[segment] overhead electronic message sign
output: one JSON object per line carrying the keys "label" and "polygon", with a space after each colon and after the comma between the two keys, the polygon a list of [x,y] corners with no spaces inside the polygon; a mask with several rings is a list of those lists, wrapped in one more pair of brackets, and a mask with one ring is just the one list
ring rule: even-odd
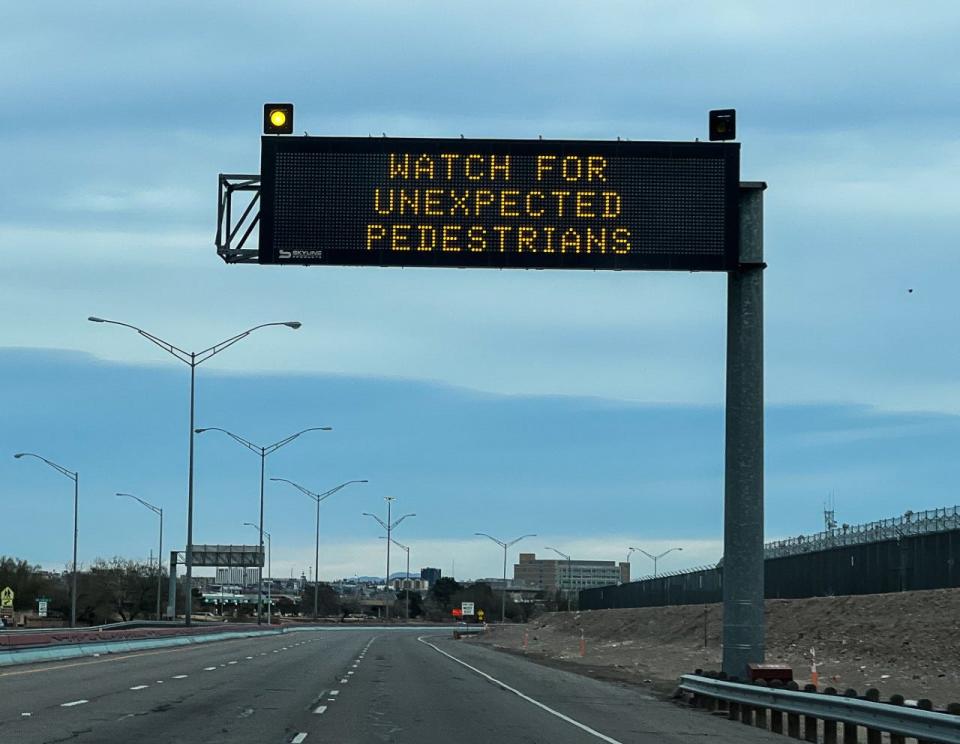
{"label": "overhead electronic message sign", "polygon": [[739,144],[709,143],[293,137],[264,136],[262,140],[259,258],[261,264],[483,267],[504,268],[728,271],[738,266],[738,228]]}

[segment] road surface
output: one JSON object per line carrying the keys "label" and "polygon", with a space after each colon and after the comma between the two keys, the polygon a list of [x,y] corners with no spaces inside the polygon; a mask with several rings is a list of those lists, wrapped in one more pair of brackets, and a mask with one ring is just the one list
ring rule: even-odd
{"label": "road surface", "polygon": [[540,744],[667,744],[690,741],[741,744],[782,741],[782,737],[647,697],[642,691],[557,670],[450,637],[450,631],[370,629],[312,631],[13,668],[0,672],[0,742],[22,744],[145,742],[152,744],[296,744],[397,742],[415,744]]}

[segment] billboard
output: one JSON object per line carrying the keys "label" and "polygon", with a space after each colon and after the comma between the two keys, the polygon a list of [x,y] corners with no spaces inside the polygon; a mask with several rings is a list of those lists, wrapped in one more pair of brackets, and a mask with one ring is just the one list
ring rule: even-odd
{"label": "billboard", "polygon": [[726,271],[738,266],[739,143],[354,138],[266,136],[262,137],[259,260],[260,264],[410,266],[501,268]]}

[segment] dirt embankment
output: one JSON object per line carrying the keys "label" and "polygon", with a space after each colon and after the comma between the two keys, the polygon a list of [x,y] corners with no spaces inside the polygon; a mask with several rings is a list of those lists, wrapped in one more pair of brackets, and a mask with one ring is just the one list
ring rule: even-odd
{"label": "dirt embankment", "polygon": [[[892,594],[766,601],[767,661],[792,665],[797,682],[809,682],[813,649],[821,686],[833,685],[839,689],[853,688],[860,692],[876,686],[884,697],[897,692],[910,699],[929,698],[938,706],[960,701],[960,588]],[[678,676],[698,668],[720,669],[722,608],[716,604],[667,607],[548,613],[525,625],[498,627],[476,640],[551,663],[575,665],[590,674],[646,685],[663,692],[673,686]],[[579,656],[581,631],[587,654]]]}

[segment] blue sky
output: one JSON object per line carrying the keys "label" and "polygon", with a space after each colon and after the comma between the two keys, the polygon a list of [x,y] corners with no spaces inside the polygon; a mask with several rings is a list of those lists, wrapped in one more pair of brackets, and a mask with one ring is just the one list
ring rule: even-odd
{"label": "blue sky", "polygon": [[[0,35],[3,63],[0,153],[7,175],[0,207],[0,361],[3,451],[34,450],[84,472],[81,556],[147,553],[152,535],[151,515],[110,499],[117,489],[137,493],[169,509],[168,543],[184,543],[186,370],[131,333],[85,322],[91,313],[138,324],[187,348],[201,348],[261,321],[298,319],[302,331],[264,331],[213,360],[201,373],[199,420],[267,443],[305,426],[331,424],[336,431],[299,441],[274,457],[272,472],[318,489],[355,477],[372,481],[329,500],[321,576],[377,573],[381,558],[373,522],[358,517],[390,493],[418,517],[403,525],[417,565],[436,564],[473,577],[498,572],[496,548],[469,537],[475,531],[542,534],[528,548],[551,544],[593,557],[620,558],[629,542],[686,547],[674,566],[713,562],[721,553],[724,281],[720,275],[228,267],[214,253],[216,174],[256,171],[262,102],[294,100],[298,130],[317,134],[691,140],[705,135],[708,108],[737,107],[745,179],[766,180],[767,532],[772,537],[817,530],[823,499],[835,492],[840,521],[867,520],[956,501],[960,350],[956,328],[958,118],[960,8],[953,2],[897,3],[485,3],[482,8],[438,3],[175,3],[134,9],[122,2],[8,8]],[[56,566],[69,558],[69,523],[59,509],[70,485],[50,470],[0,458],[0,497],[9,525],[0,550]],[[255,514],[257,458],[228,441],[198,441],[198,540],[237,541]],[[292,492],[271,494],[267,522],[275,528],[275,573],[298,572],[311,563],[310,502]]]}

